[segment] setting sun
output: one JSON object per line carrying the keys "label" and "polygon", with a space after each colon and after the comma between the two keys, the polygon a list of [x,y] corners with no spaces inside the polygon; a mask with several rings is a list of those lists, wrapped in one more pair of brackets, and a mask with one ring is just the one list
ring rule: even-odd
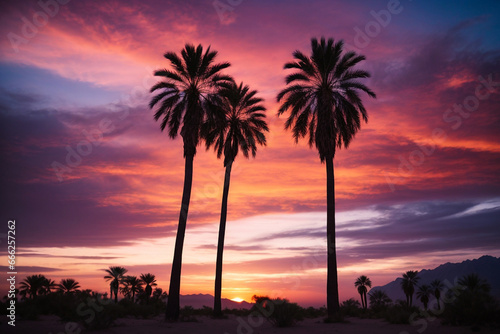
{"label": "setting sun", "polygon": [[231,300],[239,303],[244,301],[244,299],[237,297],[232,299]]}

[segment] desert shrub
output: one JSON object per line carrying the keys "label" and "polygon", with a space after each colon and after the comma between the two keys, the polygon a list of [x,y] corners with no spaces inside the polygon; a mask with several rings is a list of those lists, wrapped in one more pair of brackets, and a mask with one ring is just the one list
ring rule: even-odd
{"label": "desert shrub", "polygon": [[359,316],[362,311],[363,311],[361,307],[360,308],[360,303],[356,300],[352,298],[351,299],[345,300],[340,306],[340,311],[343,316],[349,316],[354,317]]}
{"label": "desert shrub", "polygon": [[289,327],[295,325],[298,321],[302,320],[303,309],[297,303],[290,303],[287,299],[275,298],[277,299],[272,299],[266,296],[253,296],[252,299],[256,302],[252,310],[261,313],[273,326],[280,327]]}
{"label": "desert shrub", "polygon": [[179,321],[184,322],[198,322],[198,319],[196,318],[197,312],[192,306],[186,306],[180,309]]}
{"label": "desert shrub", "polygon": [[449,303],[445,303],[442,317],[444,324],[472,326],[477,328],[486,325],[500,326],[500,309],[498,303],[490,294],[490,288],[489,284],[473,274],[464,277],[460,280],[458,285],[447,291],[444,301]]}
{"label": "desert shrub", "polygon": [[305,318],[316,318],[321,317],[326,315],[326,308],[322,307],[320,308],[309,307],[305,309],[303,307],[302,312],[302,317]]}

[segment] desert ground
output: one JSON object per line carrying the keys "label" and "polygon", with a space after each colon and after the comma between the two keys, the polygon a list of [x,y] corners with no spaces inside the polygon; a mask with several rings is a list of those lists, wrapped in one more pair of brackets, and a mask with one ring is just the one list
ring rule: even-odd
{"label": "desert ground", "polygon": [[[443,326],[436,321],[421,323],[415,326],[390,324],[382,320],[351,318],[346,319],[345,323],[324,324],[321,318],[313,319],[307,319],[298,323],[295,327],[283,328],[276,328],[262,318],[237,317],[232,315],[225,319],[214,319],[207,317],[197,317],[197,322],[187,322],[167,323],[160,317],[152,319],[138,319],[132,318],[118,319],[115,326],[105,330],[91,331],[86,331],[74,324],[61,323],[55,316],[42,317],[37,321],[20,321],[16,323],[16,327],[9,326],[3,320],[0,326],[1,333],[52,334],[75,334],[84,333],[109,334],[198,334],[202,333],[239,334],[297,334],[301,333],[314,334],[339,333],[360,334],[414,334],[459,334],[472,333],[472,329],[465,327],[459,327]],[[479,333],[500,333],[498,330],[489,330],[482,328]]]}

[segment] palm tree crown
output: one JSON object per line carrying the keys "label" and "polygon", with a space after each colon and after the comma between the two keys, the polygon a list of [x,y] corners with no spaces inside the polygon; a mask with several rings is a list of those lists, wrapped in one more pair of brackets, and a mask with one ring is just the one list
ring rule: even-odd
{"label": "palm tree crown", "polygon": [[148,298],[151,296],[152,292],[152,288],[153,286],[157,286],[155,275],[148,273],[146,274],[141,274],[140,278],[142,281],[142,282],[146,284],[145,291],[147,298]]}
{"label": "palm tree crown", "polygon": [[257,144],[262,145],[266,145],[266,140],[264,131],[269,131],[265,118],[265,107],[260,104],[263,100],[254,96],[258,93],[254,90],[250,91],[248,86],[241,84],[230,83],[221,90],[220,94],[223,100],[219,110],[219,117],[212,118],[203,124],[202,133],[204,135],[207,149],[213,145],[219,159],[224,153],[224,166],[226,166],[235,159],[240,149],[244,156],[248,158],[250,153],[254,158],[257,150]]}
{"label": "palm tree crown", "polygon": [[312,56],[308,57],[298,50],[292,54],[296,60],[285,64],[285,69],[297,69],[298,71],[287,76],[286,81],[287,87],[280,92],[277,97],[278,102],[284,101],[278,111],[278,116],[290,109],[290,114],[285,124],[286,129],[292,129],[294,139],[296,140],[309,134],[309,146],[315,145],[318,150],[321,161],[334,156],[336,149],[344,146],[346,149],[361,125],[361,119],[368,121],[367,112],[360,97],[358,92],[364,92],[375,99],[375,93],[357,80],[371,76],[367,71],[352,68],[366,58],[351,51],[343,53],[343,40],[335,43],[332,38],[327,41],[323,38],[319,41],[313,37],[312,42]]}
{"label": "palm tree crown", "polygon": [[39,274],[37,275],[33,275],[27,276],[20,284],[20,288],[21,286],[20,292],[24,295],[28,295],[33,299],[42,291],[45,281],[47,280],[44,275]]}
{"label": "palm tree crown", "polygon": [[70,279],[62,279],[59,285],[59,290],[65,292],[65,293],[69,293],[75,291],[77,291],[80,287],[79,282],[78,282],[73,279],[69,278]]}
{"label": "palm tree crown", "polygon": [[151,109],[160,104],[154,116],[157,121],[162,118],[160,127],[162,131],[167,127],[169,136],[173,139],[177,137],[181,126],[180,132],[184,142],[184,156],[195,154],[200,138],[200,127],[210,107],[217,103],[218,99],[217,92],[226,84],[233,80],[230,76],[219,74],[220,71],[230,66],[227,62],[213,64],[217,51],[211,51],[209,46],[204,54],[201,44],[196,47],[186,44],[179,57],[176,53],[170,52],[165,53],[164,57],[170,61],[173,70],[163,69],[155,71],[155,75],[164,78],[151,88],[150,92],[161,91],[152,98],[149,105]]}

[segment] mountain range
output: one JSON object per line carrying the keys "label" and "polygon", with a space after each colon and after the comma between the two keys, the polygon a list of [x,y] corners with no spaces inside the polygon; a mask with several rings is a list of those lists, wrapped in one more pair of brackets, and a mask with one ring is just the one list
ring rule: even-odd
{"label": "mountain range", "polygon": [[[433,269],[426,269],[419,271],[418,277],[420,277],[418,285],[428,284],[435,279],[441,280],[445,286],[445,290],[455,285],[461,277],[470,274],[475,273],[482,279],[486,280],[491,287],[491,295],[500,300],[500,258],[486,255],[477,259],[467,260],[460,263],[446,263]],[[401,287],[402,277],[397,279],[383,286],[372,287],[371,291],[382,290],[394,301],[399,300],[406,300],[405,296]],[[414,294],[414,301],[417,299]]]}
{"label": "mountain range", "polygon": [[[214,296],[207,294],[194,294],[190,295],[180,295],[180,306],[182,307],[187,306],[191,306],[196,309],[203,308],[203,306],[213,307],[214,303]],[[222,309],[228,308],[229,309],[249,309],[254,305],[245,301],[238,302],[228,299],[222,297]]]}

